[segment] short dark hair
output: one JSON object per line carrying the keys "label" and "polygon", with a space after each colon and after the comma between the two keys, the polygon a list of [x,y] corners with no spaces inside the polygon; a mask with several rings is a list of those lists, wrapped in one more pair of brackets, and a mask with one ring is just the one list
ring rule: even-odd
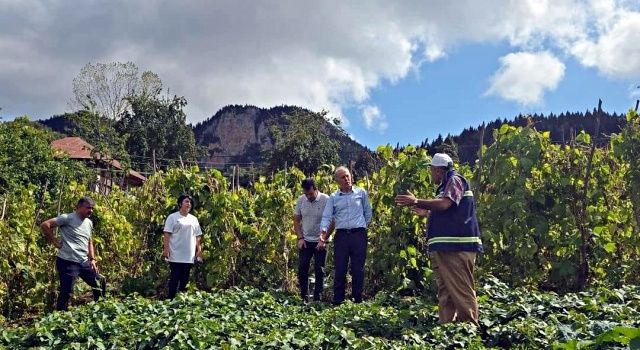
{"label": "short dark hair", "polygon": [[312,178],[305,178],[301,183],[301,185],[304,190],[317,189],[316,183],[314,179]]}
{"label": "short dark hair", "polygon": [[193,198],[190,195],[186,194],[182,194],[178,197],[177,204],[179,210],[180,208],[182,203],[185,199],[189,199],[192,207],[192,210],[195,205]]}
{"label": "short dark hair", "polygon": [[87,206],[91,206],[91,207],[95,206],[95,201],[89,197],[87,196],[83,196],[78,200],[77,205],[76,207]]}

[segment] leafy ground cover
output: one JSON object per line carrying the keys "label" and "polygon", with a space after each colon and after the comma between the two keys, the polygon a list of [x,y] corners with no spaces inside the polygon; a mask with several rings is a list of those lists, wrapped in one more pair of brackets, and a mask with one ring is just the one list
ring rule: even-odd
{"label": "leafy ground cover", "polygon": [[521,289],[512,289],[494,279],[488,279],[478,288],[482,327],[477,330],[465,324],[437,325],[437,306],[429,301],[417,298],[401,298],[381,293],[374,299],[361,304],[347,303],[335,308],[325,304],[302,304],[299,299],[280,292],[265,292],[249,288],[187,293],[172,301],[160,301],[134,296],[121,299],[113,298],[76,308],[69,312],[51,312],[30,326],[0,330],[0,347],[15,349],[31,348],[50,349],[153,349],[157,348],[184,349],[222,348],[227,349],[389,349],[464,348],[468,349],[505,348],[539,349],[544,348],[575,349],[582,348],[640,348],[640,287],[629,286],[618,289],[604,289],[560,296],[554,293],[544,293]]}

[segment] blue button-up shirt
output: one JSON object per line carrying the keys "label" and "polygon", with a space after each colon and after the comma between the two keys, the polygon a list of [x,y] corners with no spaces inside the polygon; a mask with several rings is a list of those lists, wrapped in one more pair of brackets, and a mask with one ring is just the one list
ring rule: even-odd
{"label": "blue button-up shirt", "polygon": [[332,220],[335,219],[336,224],[335,229],[342,229],[365,228],[370,224],[372,216],[372,209],[367,192],[363,189],[352,185],[352,192],[343,193],[339,190],[331,194],[324,209],[321,224],[321,230],[326,232]]}

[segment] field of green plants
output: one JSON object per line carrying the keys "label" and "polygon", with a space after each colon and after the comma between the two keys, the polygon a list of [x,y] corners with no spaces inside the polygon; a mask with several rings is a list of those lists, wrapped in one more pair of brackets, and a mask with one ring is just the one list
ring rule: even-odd
{"label": "field of green plants", "polygon": [[363,349],[454,348],[477,349],[506,347],[510,348],[537,349],[554,347],[559,349],[636,348],[640,347],[640,288],[603,289],[586,293],[559,295],[552,293],[531,292],[526,289],[512,289],[491,277],[480,284],[479,295],[482,328],[478,330],[464,324],[437,325],[436,305],[419,298],[402,298],[381,292],[372,300],[362,304],[348,303],[340,307],[331,307],[324,304],[302,304],[300,300],[285,293],[264,292],[253,288],[235,288],[210,292],[193,292],[171,301],[154,301],[140,297],[119,298],[80,307],[71,312],[49,314],[31,326],[1,332],[0,344],[11,348],[82,349],[151,349],[164,347],[176,349],[199,349],[212,348],[235,349],[335,349],[350,348]]}
{"label": "field of green plants", "polygon": [[[548,134],[530,127],[518,128],[505,125],[495,133],[493,144],[483,148],[476,166],[458,168],[471,181],[477,201],[485,252],[476,262],[482,329],[473,330],[462,324],[438,326],[434,282],[423,234],[426,220],[393,205],[394,195],[410,190],[423,199],[433,195],[426,151],[409,147],[398,153],[388,146],[377,149],[386,164],[377,172],[355,180],[370,192],[374,218],[370,226],[365,285],[366,303],[332,308],[324,304],[301,305],[297,296],[295,236],[292,231],[291,215],[304,173],[292,168],[256,180],[252,187],[231,190],[227,178],[217,170],[174,168],[154,174],[142,187],[127,192],[116,189],[107,194],[93,194],[98,204],[94,216],[94,237],[100,270],[109,280],[111,299],[86,306],[86,295],[76,290],[76,306],[68,313],[51,312],[58,280],[53,267],[55,249],[46,243],[36,223],[72,209],[78,197],[88,192],[88,183],[70,163],[47,154],[48,136],[21,121],[0,124],[0,257],[0,344],[7,348],[157,348],[165,345],[177,348],[201,348],[209,346],[228,348],[469,348],[638,348],[640,289],[640,117],[630,111],[627,126],[604,147],[593,147],[592,136],[581,132],[570,146],[552,143]],[[167,215],[175,210],[175,198],[184,191],[195,197],[194,212],[203,227],[204,263],[194,272],[191,286],[194,291],[171,302],[163,301],[169,269],[161,257],[162,226]],[[323,192],[336,190],[330,166],[314,175]],[[41,155],[41,160],[24,160],[24,171],[6,170],[19,165],[10,158],[21,151],[27,155]],[[332,285],[331,249],[328,256],[328,288]],[[1,153],[11,145],[11,156]],[[330,300],[330,287],[323,297]]]}

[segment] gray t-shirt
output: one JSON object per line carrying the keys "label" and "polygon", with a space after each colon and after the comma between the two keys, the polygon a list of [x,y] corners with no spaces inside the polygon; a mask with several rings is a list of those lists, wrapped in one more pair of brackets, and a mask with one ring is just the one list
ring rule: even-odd
{"label": "gray t-shirt", "polygon": [[58,250],[57,257],[66,260],[81,263],[88,260],[88,249],[93,227],[92,221],[88,218],[82,219],[76,212],[66,214],[62,214],[55,219],[56,224],[58,225],[60,230],[62,247]]}
{"label": "gray t-shirt", "polygon": [[323,193],[319,192],[315,200],[311,202],[303,195],[299,197],[296,203],[294,214],[302,217],[302,224],[303,236],[306,241],[313,242],[318,242],[320,237],[320,225],[323,211],[329,197],[329,196]]}

